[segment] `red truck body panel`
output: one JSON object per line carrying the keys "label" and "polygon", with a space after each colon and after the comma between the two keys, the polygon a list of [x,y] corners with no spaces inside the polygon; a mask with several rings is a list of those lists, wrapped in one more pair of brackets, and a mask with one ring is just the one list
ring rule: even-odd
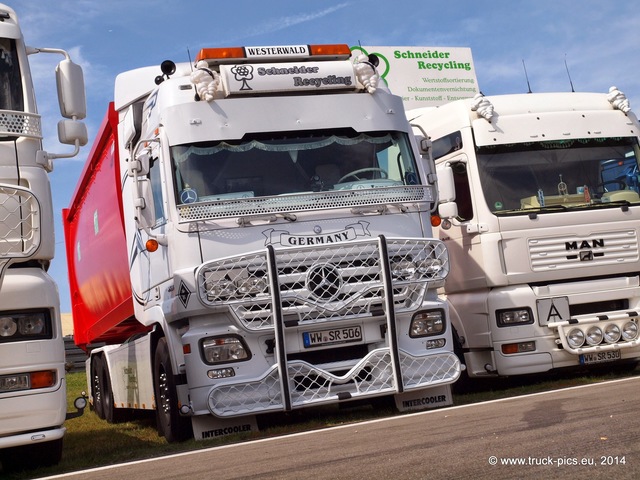
{"label": "red truck body panel", "polygon": [[117,137],[118,115],[111,103],[103,121],[73,196],[69,208],[63,210],[63,219],[74,328],[74,340],[77,345],[86,350],[88,344],[105,343],[109,344],[122,342],[135,333],[148,330],[135,319],[129,272],[128,250],[125,235],[121,194],[121,175],[118,158]]}

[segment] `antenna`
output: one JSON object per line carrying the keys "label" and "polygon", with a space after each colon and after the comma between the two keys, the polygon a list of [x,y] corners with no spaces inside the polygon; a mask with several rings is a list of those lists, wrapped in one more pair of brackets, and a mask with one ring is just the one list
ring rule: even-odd
{"label": "antenna", "polygon": [[187,51],[189,62],[191,69],[192,73],[193,71],[193,67],[192,58],[191,56],[189,47],[187,47]]}
{"label": "antenna", "polygon": [[524,70],[525,76],[527,83],[528,89],[528,93],[532,93],[532,92],[529,81],[528,76],[524,59],[522,59],[523,68]]}
{"label": "antenna", "polygon": [[566,59],[566,53],[565,55],[564,62],[567,73],[570,83],[571,88],[571,92],[575,92],[571,77],[569,71]]}

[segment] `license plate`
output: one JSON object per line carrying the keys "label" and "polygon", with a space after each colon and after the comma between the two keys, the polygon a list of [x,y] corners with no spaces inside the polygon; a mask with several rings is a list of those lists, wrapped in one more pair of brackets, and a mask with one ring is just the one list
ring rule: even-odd
{"label": "license plate", "polygon": [[321,330],[317,331],[303,332],[303,343],[305,348],[345,343],[357,342],[362,341],[362,327],[358,325],[333,329]]}
{"label": "license plate", "polygon": [[590,353],[580,355],[580,364],[583,365],[603,363],[607,362],[616,361],[621,359],[621,352],[618,350],[612,350],[614,351],[609,351]]}

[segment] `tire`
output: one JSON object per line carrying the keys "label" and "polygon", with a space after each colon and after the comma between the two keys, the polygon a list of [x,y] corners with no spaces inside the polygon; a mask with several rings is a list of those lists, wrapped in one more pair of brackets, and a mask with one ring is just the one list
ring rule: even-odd
{"label": "tire", "polygon": [[103,409],[103,418],[109,423],[118,423],[124,420],[125,416],[122,409],[117,409],[115,406],[114,398],[108,365],[105,358],[103,359],[101,373],[103,390],[102,394],[103,402],[102,401]]}
{"label": "tire", "polygon": [[92,383],[91,387],[91,391],[93,399],[93,410],[100,419],[105,419],[104,410],[104,397],[105,387],[103,383],[103,358],[100,356],[95,356],[91,363],[91,379]]}
{"label": "tire", "polygon": [[154,357],[154,384],[156,403],[156,417],[158,434],[165,437],[167,441],[171,443],[184,441],[193,437],[191,421],[190,417],[184,417],[179,414],[175,379],[172,368],[168,345],[164,337],[158,341]]}

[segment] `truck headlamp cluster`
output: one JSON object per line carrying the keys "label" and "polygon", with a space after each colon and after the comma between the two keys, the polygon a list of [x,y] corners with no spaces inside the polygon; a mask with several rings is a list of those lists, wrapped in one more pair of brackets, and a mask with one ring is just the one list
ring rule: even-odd
{"label": "truck headlamp cluster", "polygon": [[267,278],[263,277],[257,277],[251,276],[249,277],[238,277],[234,279],[226,278],[215,280],[209,279],[205,280],[204,286],[206,291],[206,299],[210,302],[214,302],[228,300],[239,299],[267,292],[268,288]]}
{"label": "truck headlamp cluster", "polygon": [[422,311],[414,315],[411,321],[409,334],[411,338],[417,338],[442,334],[445,330],[446,324],[443,310],[433,310],[431,311]]}
{"label": "truck headlamp cluster", "polygon": [[440,278],[444,279],[448,273],[445,268],[445,265],[441,259],[429,258],[420,260],[404,260],[391,262],[391,273],[394,279],[403,281],[420,280]]}
{"label": "truck headlamp cluster", "polygon": [[6,312],[0,313],[0,343],[25,340],[42,339],[48,339],[52,338],[51,323],[48,312],[40,311],[42,312],[20,312],[14,313]]}
{"label": "truck headlamp cluster", "polygon": [[528,308],[521,308],[500,310],[496,311],[496,319],[498,327],[506,327],[530,324],[534,322],[533,316],[531,310]]}
{"label": "truck headlamp cluster", "polygon": [[572,328],[567,334],[566,338],[568,345],[572,348],[579,348],[584,345],[593,346],[599,345],[603,343],[610,344],[615,344],[621,340],[626,341],[635,341],[638,337],[638,326],[636,322],[632,321],[627,321],[621,327],[614,323],[609,323],[603,327],[594,325],[584,329],[577,327]]}
{"label": "truck headlamp cluster", "polygon": [[233,335],[221,337],[211,337],[203,339],[201,343],[202,355],[205,362],[210,365],[235,362],[247,360],[251,358],[250,352],[241,337]]}
{"label": "truck headlamp cluster", "polygon": [[15,374],[5,375],[0,376],[0,393],[53,387],[57,381],[57,373],[53,370],[47,370],[45,371],[39,371]]}

